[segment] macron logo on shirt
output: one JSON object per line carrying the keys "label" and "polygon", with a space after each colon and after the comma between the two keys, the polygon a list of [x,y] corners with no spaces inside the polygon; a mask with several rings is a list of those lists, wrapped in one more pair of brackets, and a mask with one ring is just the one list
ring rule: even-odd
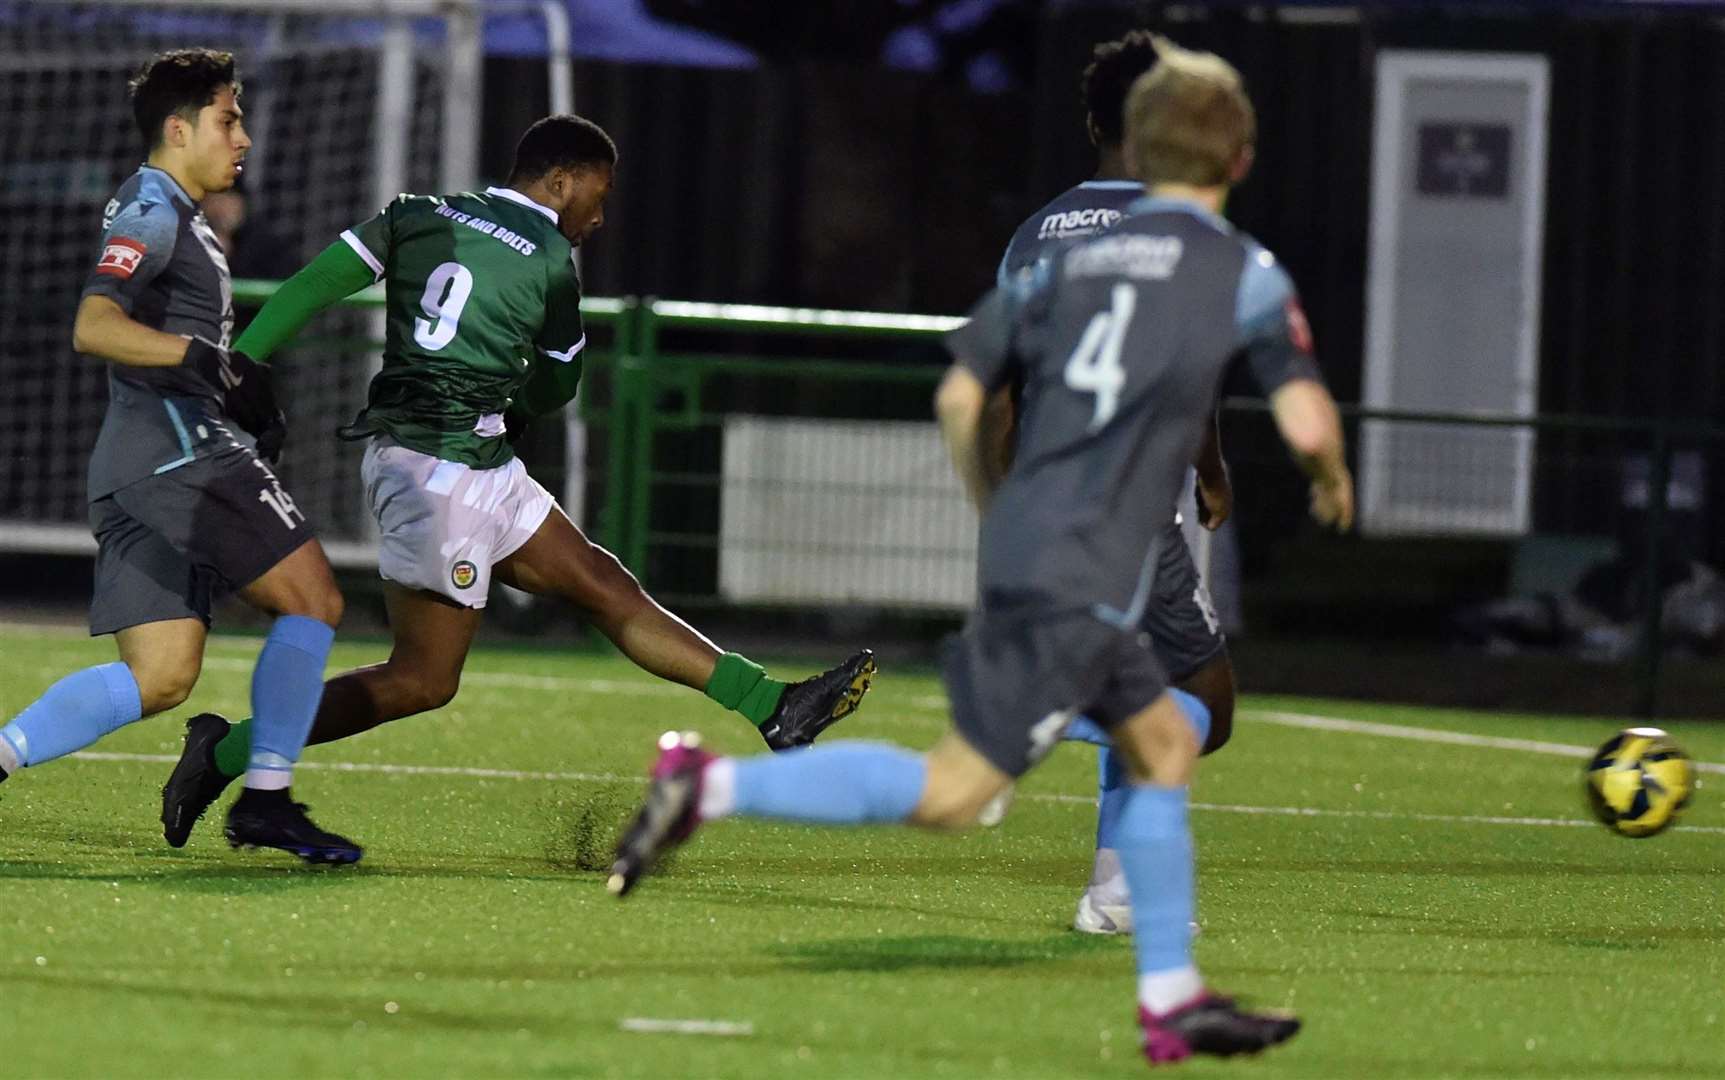
{"label": "macron logo on shirt", "polygon": [[128,280],[137,269],[146,252],[145,246],[137,241],[125,238],[113,238],[105,247],[96,267],[96,272]]}
{"label": "macron logo on shirt", "polygon": [[1038,239],[1063,238],[1097,233],[1111,227],[1123,217],[1121,211],[1103,207],[1095,207],[1050,214],[1043,219],[1038,234]]}

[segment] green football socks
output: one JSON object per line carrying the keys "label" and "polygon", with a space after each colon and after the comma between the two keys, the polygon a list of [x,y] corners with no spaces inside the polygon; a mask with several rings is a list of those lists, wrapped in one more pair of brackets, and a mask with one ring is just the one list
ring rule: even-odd
{"label": "green football socks", "polygon": [[704,693],[725,708],[738,712],[758,727],[764,725],[772,716],[786,687],[785,683],[768,677],[761,666],[736,653],[727,652],[720,656]]}
{"label": "green football socks", "polygon": [[247,771],[250,754],[253,720],[249,718],[231,726],[229,732],[214,748],[215,767],[226,777],[238,777]]}

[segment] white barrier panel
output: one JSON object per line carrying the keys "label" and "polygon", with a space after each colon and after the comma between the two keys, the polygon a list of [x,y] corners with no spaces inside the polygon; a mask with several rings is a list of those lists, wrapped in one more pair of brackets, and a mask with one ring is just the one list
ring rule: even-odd
{"label": "white barrier panel", "polygon": [[[1533,416],[1537,405],[1538,342],[1545,197],[1548,61],[1533,55],[1400,52],[1379,53],[1364,404],[1378,408]],[[1448,424],[1400,424],[1367,420],[1361,431],[1362,528],[1370,535],[1522,535],[1529,529],[1534,443],[1531,429],[1488,430]]]}
{"label": "white barrier panel", "polygon": [[725,420],[720,521],[719,578],[720,592],[731,602],[877,606],[913,609],[962,610],[971,607],[975,594],[977,520],[954,474],[935,424],[923,422],[879,422],[733,417]]}

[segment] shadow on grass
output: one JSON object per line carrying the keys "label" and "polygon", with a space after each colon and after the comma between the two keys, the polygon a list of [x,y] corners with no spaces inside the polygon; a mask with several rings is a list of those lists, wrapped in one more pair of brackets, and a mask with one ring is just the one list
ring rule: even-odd
{"label": "shadow on grass", "polygon": [[[785,909],[807,913],[824,911],[912,915],[947,921],[961,921],[968,924],[988,923],[1024,927],[1026,919],[1018,915],[991,915],[969,910],[823,895],[811,895],[782,887],[746,885],[733,879],[727,882],[668,876],[662,880],[655,878],[642,883],[641,889],[665,890],[679,897],[755,911],[771,908]],[[786,874],[792,880],[802,875]]]}
{"label": "shadow on grass", "polygon": [[299,890],[336,888],[367,881],[531,882],[568,884],[575,880],[565,873],[547,872],[543,861],[498,859],[447,861],[432,865],[393,864],[378,858],[358,866],[330,867],[304,865],[284,854],[280,863],[268,865],[200,861],[190,864],[171,856],[147,869],[101,870],[84,863],[29,861],[0,862],[0,881],[23,880],[132,884],[150,886],[163,891],[218,895],[252,895]]}
{"label": "shadow on grass", "polygon": [[1502,1057],[1490,1062],[1451,1062],[1431,1057],[1388,1059],[1349,1058],[1350,1075],[1380,1077],[1476,1077],[1485,1080],[1518,1077],[1581,1080],[1590,1077],[1718,1077],[1720,1073],[1717,1063],[1708,1065],[1653,1057],[1641,1051],[1630,1052],[1620,1059],[1568,1058],[1537,1051],[1526,1054],[1526,1060],[1516,1061]]}
{"label": "shadow on grass", "polygon": [[1065,934],[1055,937],[1028,941],[936,935],[920,937],[870,937],[828,940],[773,946],[767,951],[784,958],[793,969],[815,972],[892,972],[922,969],[952,970],[957,969],[979,970],[1013,968],[1062,961],[1112,950],[1117,943],[1092,935]]}
{"label": "shadow on grass", "polygon": [[261,1013],[284,1021],[347,1027],[360,1020],[378,1028],[391,1027],[470,1031],[478,1033],[503,1033],[544,1027],[557,1018],[543,1014],[459,1011],[422,1004],[405,994],[393,1014],[385,1010],[385,994],[336,994],[290,991],[291,980],[273,979],[264,984],[225,982],[221,986],[188,985],[170,980],[141,981],[27,969],[0,972],[0,986],[15,990],[52,988],[138,996],[157,1001],[167,998],[193,1008],[204,1023],[233,1012],[251,1020]]}
{"label": "shadow on grass", "polygon": [[194,893],[231,894],[252,894],[345,884],[369,876],[369,871],[353,867],[336,868],[293,865],[271,866],[231,866],[203,864],[192,866],[164,865],[157,869],[120,872],[42,861],[14,861],[0,864],[0,880],[39,880],[146,885]]}

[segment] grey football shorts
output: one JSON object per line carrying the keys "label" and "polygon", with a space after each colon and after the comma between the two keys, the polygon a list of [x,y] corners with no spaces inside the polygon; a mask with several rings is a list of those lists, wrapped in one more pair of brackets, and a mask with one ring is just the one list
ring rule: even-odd
{"label": "grey football shorts", "polygon": [[238,447],[138,481],[90,503],[90,523],[98,544],[90,619],[91,635],[109,634],[133,626],[172,619],[199,618],[207,627],[214,599],[252,583],[312,538],[312,530],[273,472],[249,449]]}
{"label": "grey football shorts", "polygon": [[1088,612],[1048,613],[1046,609],[998,607],[991,610],[986,603],[975,612],[963,631],[944,642],[941,668],[955,723],[966,741],[1000,769],[1015,778],[1024,774],[1053,747],[1073,718],[1082,713],[1109,729],[1151,704],[1169,684],[1144,632],[1109,625]]}

